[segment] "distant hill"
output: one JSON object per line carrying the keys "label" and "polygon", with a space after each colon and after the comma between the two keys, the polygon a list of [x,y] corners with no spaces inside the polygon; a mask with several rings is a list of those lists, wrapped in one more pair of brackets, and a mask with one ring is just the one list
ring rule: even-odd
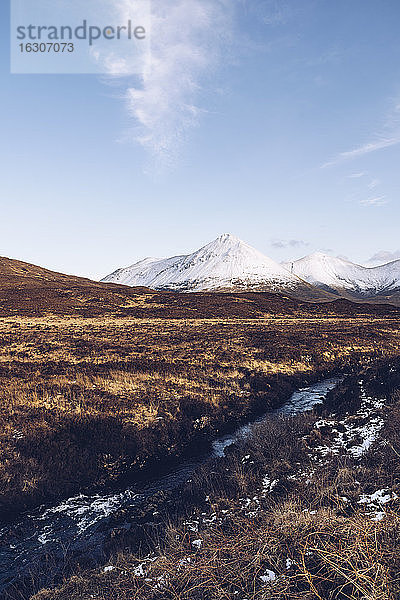
{"label": "distant hill", "polygon": [[0,288],[6,289],[7,288],[23,287],[54,286],[54,285],[70,287],[71,285],[76,286],[92,286],[98,288],[102,288],[101,284],[88,279],[56,272],[25,262],[5,257],[0,257]]}
{"label": "distant hill", "polygon": [[151,292],[143,288],[123,288],[119,286],[110,286],[88,279],[56,272],[25,262],[0,256],[0,316],[14,314],[27,315],[34,315],[46,313],[94,315],[117,311],[133,298]]}

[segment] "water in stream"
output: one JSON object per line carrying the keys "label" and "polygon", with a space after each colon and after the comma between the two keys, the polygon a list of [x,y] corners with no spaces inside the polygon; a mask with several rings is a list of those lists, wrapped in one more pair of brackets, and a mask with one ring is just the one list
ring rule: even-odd
{"label": "water in stream", "polygon": [[196,468],[213,458],[223,456],[226,448],[243,436],[250,435],[255,424],[278,415],[291,415],[311,410],[314,405],[322,403],[328,392],[337,385],[339,379],[327,379],[311,386],[296,391],[284,405],[251,423],[242,426],[235,432],[215,440],[209,453],[183,462],[161,477],[134,485],[122,491],[101,495],[80,495],[66,500],[55,506],[39,508],[0,530],[0,595],[8,585],[26,575],[47,555],[51,555],[54,568],[49,569],[49,584],[57,568],[61,569],[65,555],[83,554],[94,557],[101,555],[102,545],[109,532],[107,525],[111,515],[121,508],[139,505],[159,490],[167,491],[177,488],[189,478]]}

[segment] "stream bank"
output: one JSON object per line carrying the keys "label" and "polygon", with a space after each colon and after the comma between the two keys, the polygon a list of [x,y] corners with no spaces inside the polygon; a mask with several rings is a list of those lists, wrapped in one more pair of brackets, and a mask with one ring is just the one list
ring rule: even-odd
{"label": "stream bank", "polygon": [[37,588],[54,584],[67,574],[76,563],[86,568],[102,561],[122,541],[121,533],[128,533],[132,541],[132,533],[139,524],[136,516],[144,527],[137,528],[137,545],[141,546],[150,529],[154,534],[154,520],[148,521],[149,510],[158,506],[161,514],[175,503],[175,514],[178,509],[176,490],[190,479],[198,469],[221,459],[224,454],[224,450],[239,440],[250,435],[253,427],[263,420],[310,410],[312,406],[323,401],[327,394],[338,382],[338,378],[329,378],[306,388],[301,388],[293,393],[281,408],[271,411],[251,424],[246,424],[231,434],[224,435],[214,441],[210,451],[183,461],[161,477],[157,477],[108,494],[79,495],[51,507],[44,507],[28,514],[18,521],[8,525],[0,531],[0,559],[2,566],[0,581],[4,597],[19,597],[17,593],[13,596],[12,587],[19,591],[24,588],[24,573],[28,574],[26,594],[30,593],[29,587],[33,579]]}

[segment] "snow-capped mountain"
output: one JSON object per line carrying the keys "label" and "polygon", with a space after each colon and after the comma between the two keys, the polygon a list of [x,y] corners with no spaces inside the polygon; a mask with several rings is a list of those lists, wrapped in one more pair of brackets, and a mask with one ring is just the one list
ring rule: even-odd
{"label": "snow-capped mountain", "polygon": [[288,291],[300,288],[310,288],[303,281],[283,267],[246,243],[229,234],[225,234],[192,254],[162,259],[148,258],[129,267],[118,270],[106,277],[101,281],[123,284],[133,286],[145,286],[159,290],[170,290],[182,292],[226,290],[230,289],[243,290]]}
{"label": "snow-capped mountain", "polygon": [[146,258],[126,268],[121,268],[106,277],[101,281],[132,286],[143,286],[158,290],[165,290],[181,292],[216,291],[264,291],[286,293],[307,300],[326,300],[342,297],[350,299],[372,299],[383,302],[388,300],[400,303],[400,260],[376,267],[366,267],[318,252],[295,261],[279,264],[231,234],[225,234],[191,254],[165,258]]}
{"label": "snow-capped mountain", "polygon": [[318,252],[292,262],[282,263],[284,267],[293,274],[313,285],[330,292],[335,292],[341,295],[349,295],[356,298],[372,298],[378,296],[389,296],[400,291],[400,260],[376,267],[365,267],[340,258],[336,258],[322,253]]}

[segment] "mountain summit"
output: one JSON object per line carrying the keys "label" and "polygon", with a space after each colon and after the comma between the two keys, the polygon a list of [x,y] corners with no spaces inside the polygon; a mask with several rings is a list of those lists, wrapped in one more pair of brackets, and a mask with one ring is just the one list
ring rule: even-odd
{"label": "mountain summit", "polygon": [[248,290],[281,291],[293,290],[300,286],[304,288],[304,282],[271,259],[238,238],[230,234],[224,234],[192,254],[162,259],[148,258],[129,267],[117,270],[101,281],[123,284],[133,286],[142,285],[161,290],[170,290],[183,292],[196,291],[237,290]]}

